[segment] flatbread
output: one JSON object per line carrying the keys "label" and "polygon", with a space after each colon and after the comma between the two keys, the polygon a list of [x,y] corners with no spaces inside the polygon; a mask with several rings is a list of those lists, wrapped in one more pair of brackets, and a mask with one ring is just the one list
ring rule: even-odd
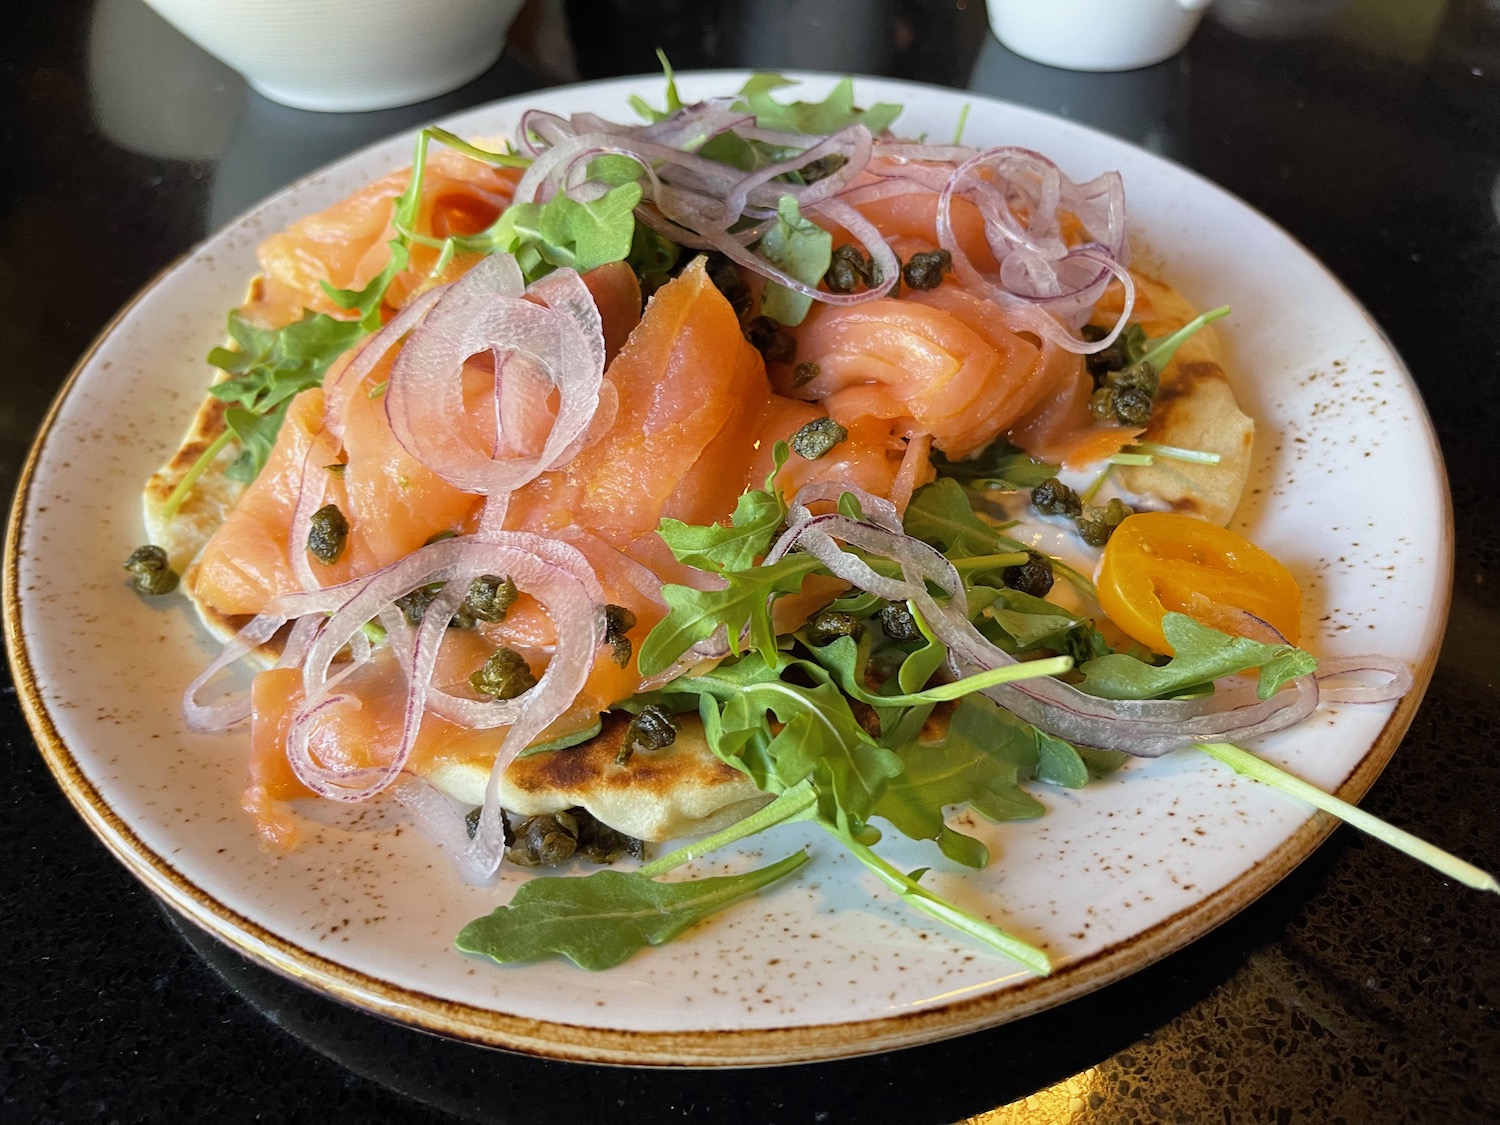
{"label": "flatbread", "polygon": [[[698,717],[689,713],[678,717],[680,730],[673,744],[658,751],[636,751],[623,766],[615,762],[629,725],[629,716],[615,713],[603,717],[601,734],[577,746],[522,756],[510,765],[501,781],[499,804],[510,813],[531,817],[581,806],[603,823],[627,835],[650,842],[709,833],[726,826],[771,800],[745,774],[721,761],[709,748]],[[425,779],[447,795],[464,804],[482,805],[491,767],[485,761],[438,765]]]}
{"label": "flatbread", "polygon": [[[1218,339],[1210,325],[1187,339],[1163,373],[1150,421],[1140,440],[1220,455],[1217,466],[1158,458],[1152,466],[1118,467],[1111,476],[1119,489],[1141,509],[1182,512],[1221,525],[1227,524],[1237,509],[1251,470],[1255,422],[1240,409],[1221,362]],[[1131,319],[1141,324],[1149,338],[1165,337],[1198,316],[1199,312],[1173,288],[1154,278],[1134,272],[1138,297]]]}

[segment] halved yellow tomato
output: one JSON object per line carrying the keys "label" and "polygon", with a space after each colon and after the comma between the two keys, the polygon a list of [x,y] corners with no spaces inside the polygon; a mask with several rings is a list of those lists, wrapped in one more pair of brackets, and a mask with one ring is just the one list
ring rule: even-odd
{"label": "halved yellow tomato", "polygon": [[1282,562],[1238,534],[1202,520],[1173,513],[1132,514],[1118,525],[1104,549],[1097,578],[1098,603],[1107,615],[1126,635],[1160,653],[1173,653],[1162,631],[1162,616],[1169,611],[1180,612],[1223,632],[1254,637],[1254,624],[1242,616],[1247,613],[1269,625],[1287,641],[1296,644],[1300,633],[1301,589]]}

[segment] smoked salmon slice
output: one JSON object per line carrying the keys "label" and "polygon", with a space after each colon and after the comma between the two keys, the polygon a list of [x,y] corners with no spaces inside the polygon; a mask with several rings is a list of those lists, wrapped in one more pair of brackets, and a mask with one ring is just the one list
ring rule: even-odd
{"label": "smoked salmon slice", "polygon": [[572,526],[583,527],[624,551],[653,534],[663,516],[701,525],[725,519],[733,511],[756,440],[756,428],[771,393],[760,354],[745,340],[732,307],[708,278],[701,258],[654,294],[641,321],[604,376],[618,395],[618,410],[608,429],[564,467],[541,477],[513,493],[507,526],[551,534]]}

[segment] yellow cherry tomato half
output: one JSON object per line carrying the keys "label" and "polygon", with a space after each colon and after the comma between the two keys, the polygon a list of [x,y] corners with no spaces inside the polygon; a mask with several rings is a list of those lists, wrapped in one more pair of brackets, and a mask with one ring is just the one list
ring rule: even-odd
{"label": "yellow cherry tomato half", "polygon": [[1097,576],[1098,602],[1110,620],[1131,638],[1159,653],[1173,654],[1161,627],[1165,612],[1180,612],[1223,632],[1254,637],[1255,629],[1237,610],[1259,617],[1294,645],[1299,640],[1302,597],[1300,587],[1287,568],[1267,552],[1234,532],[1196,518],[1172,513],[1143,512],[1129,516],[1118,525],[1105,546]]}

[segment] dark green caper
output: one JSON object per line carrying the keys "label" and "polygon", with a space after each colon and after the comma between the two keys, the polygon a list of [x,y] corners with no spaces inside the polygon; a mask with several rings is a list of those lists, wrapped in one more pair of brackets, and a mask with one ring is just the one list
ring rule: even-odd
{"label": "dark green caper", "polygon": [[563,863],[574,855],[577,848],[579,829],[576,818],[566,809],[554,813],[542,814],[522,821],[514,828],[514,842],[507,847],[506,858],[520,866],[552,866]]}
{"label": "dark green caper", "polygon": [[1111,388],[1101,387],[1093,392],[1089,400],[1088,407],[1090,414],[1098,421],[1108,423],[1114,421],[1114,401],[1115,393]]}
{"label": "dark green caper", "polygon": [[1159,376],[1153,364],[1143,360],[1118,369],[1107,372],[1100,383],[1117,391],[1132,390],[1141,391],[1153,398],[1159,389]]}
{"label": "dark green caper", "polygon": [[889,602],[879,610],[878,616],[883,632],[892,640],[903,643],[919,641],[923,639],[915,618],[906,604],[901,602]]}
{"label": "dark green caper", "polygon": [[1079,533],[1086,543],[1092,546],[1103,547],[1115,529],[1133,510],[1119,498],[1111,499],[1104,508],[1087,508],[1077,519]]}
{"label": "dark green caper", "polygon": [[795,338],[785,331],[775,320],[765,316],[754,317],[746,326],[745,335],[747,339],[763,356],[768,363],[791,363],[795,359],[797,342]]}
{"label": "dark green caper", "polygon": [[165,595],[176,589],[179,583],[179,575],[171,568],[166,551],[158,546],[149,544],[136,548],[124,563],[124,568],[133,573],[132,584],[138,592],[150,595]]}
{"label": "dark green caper", "polygon": [[1051,560],[1038,552],[1027,551],[1028,560],[1025,564],[1006,568],[1002,573],[1002,580],[1007,587],[1038,598],[1044,598],[1054,584],[1054,575]]}
{"label": "dark green caper", "polygon": [[833,250],[829,267],[825,272],[824,283],[832,293],[853,293],[863,286],[874,284],[874,272],[870,259],[856,247],[850,244],[843,244]]}
{"label": "dark green caper", "polygon": [[902,275],[907,285],[916,290],[928,290],[936,288],[942,284],[944,274],[952,271],[952,259],[949,250],[941,249],[929,252],[920,252],[913,255],[902,269]]}
{"label": "dark green caper", "polygon": [[330,503],[317,510],[312,517],[307,542],[307,549],[317,561],[325,565],[330,565],[337,561],[346,546],[349,530],[348,520],[336,505]]}
{"label": "dark green caper", "polygon": [[650,753],[661,750],[674,743],[680,729],[674,717],[659,705],[649,703],[631,721],[625,731],[616,759],[617,764],[624,765],[635,751]]}
{"label": "dark green caper", "polygon": [[629,663],[632,651],[631,641],[626,635],[637,623],[637,616],[626,607],[614,604],[608,604],[604,607],[605,619],[605,643],[611,646],[613,658],[620,667],[625,668]]}
{"label": "dark green caper", "polygon": [[1082,503],[1077,493],[1058,479],[1053,477],[1036,486],[1031,493],[1031,505],[1040,515],[1063,515],[1075,518],[1082,510]]}
{"label": "dark green caper", "polygon": [[831,642],[841,636],[848,636],[857,640],[863,631],[860,620],[852,614],[832,609],[825,609],[813,617],[809,622],[807,627],[814,644],[823,645]]}
{"label": "dark green caper", "polygon": [[818,377],[822,372],[819,364],[811,362],[797,363],[793,371],[791,382],[793,388],[803,387]]}
{"label": "dark green caper", "polygon": [[610,864],[622,855],[629,855],[638,859],[643,858],[644,846],[641,840],[626,835],[600,822],[584,809],[577,808],[569,810],[578,827],[577,855],[597,864]]}
{"label": "dark green caper", "polygon": [[754,297],[739,267],[727,256],[718,252],[712,252],[707,257],[705,268],[710,280],[731,305],[738,319],[743,320],[748,316],[754,305]]}
{"label": "dark green caper", "polygon": [[805,183],[812,183],[831,175],[843,167],[847,162],[847,158],[839,153],[832,153],[802,166],[798,171]]}
{"label": "dark green caper", "polygon": [[427,610],[441,589],[441,584],[420,587],[394,600],[395,606],[400,609],[408,624],[414,627],[419,626],[424,618]]}
{"label": "dark green caper", "polygon": [[446,529],[437,532],[430,536],[424,543],[425,546],[455,538],[457,537],[457,532],[450,529]]}
{"label": "dark green caper", "polygon": [[498,700],[511,699],[534,687],[537,681],[523,657],[510,648],[501,647],[477,670],[469,678],[470,685],[476,693]]}
{"label": "dark green caper", "polygon": [[[1146,337],[1141,325],[1133,323],[1127,326],[1111,345],[1085,358],[1087,368],[1098,383],[1107,373],[1121,369],[1131,364],[1145,351]],[[1096,342],[1105,338],[1109,331],[1099,326],[1085,325],[1081,334],[1085,340]]]}
{"label": "dark green caper", "polygon": [[1144,427],[1150,420],[1153,404],[1152,396],[1143,390],[1132,388],[1116,391],[1113,398],[1113,412],[1116,419],[1122,424],[1137,427]]}
{"label": "dark green caper", "polygon": [[823,456],[848,437],[847,429],[829,417],[822,417],[807,423],[792,436],[789,443],[792,451],[805,460],[815,460]]}
{"label": "dark green caper", "polygon": [[461,609],[475,620],[493,623],[502,622],[519,595],[517,589],[511,578],[485,574],[472,580]]}

